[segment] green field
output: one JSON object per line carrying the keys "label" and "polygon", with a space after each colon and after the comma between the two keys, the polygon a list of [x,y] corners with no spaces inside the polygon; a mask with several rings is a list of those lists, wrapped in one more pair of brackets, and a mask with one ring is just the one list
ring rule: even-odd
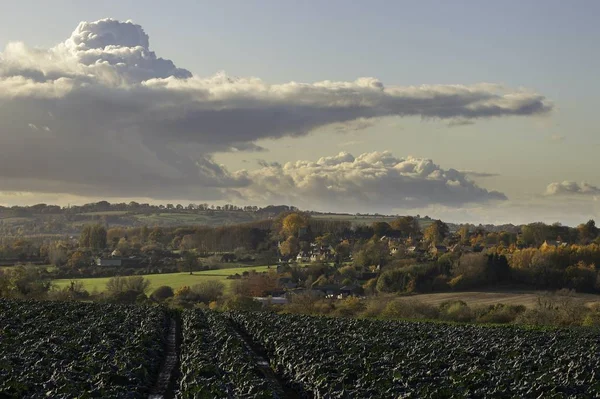
{"label": "green field", "polygon": [[[227,291],[232,281],[226,277],[238,273],[240,274],[246,271],[254,270],[260,272],[269,270],[267,266],[255,266],[251,267],[243,267],[195,272],[191,275],[188,273],[173,273],[159,274],[143,275],[143,277],[148,279],[151,283],[150,292],[162,285],[171,286],[174,290],[182,286],[192,286],[203,280],[219,280],[225,282]],[[104,278],[94,278],[76,279],[83,283],[85,289],[89,292],[96,290],[100,292],[104,291],[107,283],[110,278],[106,277]],[[52,282],[61,288],[68,285],[73,279],[59,279]]]}
{"label": "green field", "polygon": [[[389,223],[398,218],[397,216],[373,215],[363,215],[341,214],[314,214],[310,216],[314,219],[337,221],[346,221],[351,222],[354,226],[361,225],[370,225],[376,222],[385,222]],[[433,221],[433,219],[418,218],[421,229],[426,229]]]}

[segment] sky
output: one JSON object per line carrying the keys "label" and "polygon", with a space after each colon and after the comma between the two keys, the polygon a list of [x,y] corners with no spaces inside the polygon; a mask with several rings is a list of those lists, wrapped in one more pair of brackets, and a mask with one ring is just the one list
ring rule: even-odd
{"label": "sky", "polygon": [[0,205],[29,205],[37,203],[78,204],[100,200],[120,201],[233,203],[239,205],[287,204],[310,210],[425,215],[453,222],[494,223],[558,222],[575,225],[600,216],[600,133],[596,118],[600,90],[598,50],[600,3],[595,1],[454,1],[382,1],[360,2],[225,1],[219,2],[177,1],[118,1],[86,2],[57,0],[42,10],[37,1],[4,1],[0,18]]}

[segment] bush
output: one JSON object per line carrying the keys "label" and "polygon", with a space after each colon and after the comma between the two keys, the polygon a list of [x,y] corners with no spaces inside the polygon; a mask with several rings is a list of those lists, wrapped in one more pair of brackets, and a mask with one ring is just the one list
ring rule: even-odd
{"label": "bush", "polygon": [[482,323],[494,323],[505,324],[514,322],[518,316],[526,311],[526,307],[522,305],[511,305],[497,304],[495,305],[491,305],[480,309],[476,311],[477,317],[477,322]]}
{"label": "bush", "polygon": [[[531,325],[543,325],[566,326],[582,325],[584,323],[588,310],[581,301],[574,299],[572,291],[562,290],[552,294],[547,294],[539,297],[535,308],[525,311],[517,318],[516,322],[520,324]],[[587,321],[592,323],[592,320]]]}
{"label": "bush", "polygon": [[150,281],[140,276],[136,276],[124,277],[117,276],[109,279],[106,285],[106,290],[108,295],[112,296],[130,291],[137,293],[138,295],[145,294],[148,290],[150,286]]}
{"label": "bush", "polygon": [[434,319],[438,317],[438,312],[436,308],[430,305],[428,305],[416,300],[397,298],[387,303],[380,315],[385,318],[419,319]]}
{"label": "bush", "polygon": [[461,322],[470,322],[474,320],[474,314],[471,308],[463,301],[458,300],[456,301],[448,301],[441,303],[439,309],[441,318],[448,321]]}
{"label": "bush", "polygon": [[193,295],[193,299],[197,302],[208,303],[215,301],[222,297],[224,292],[225,286],[223,282],[216,280],[204,280],[191,287],[191,291]]}
{"label": "bush", "polygon": [[347,298],[342,301],[340,301],[336,307],[335,314],[338,316],[347,317],[351,317],[356,315],[360,312],[364,311],[366,308],[365,302],[360,299],[352,296]]}
{"label": "bush", "polygon": [[367,299],[365,306],[365,310],[361,313],[360,317],[379,317],[387,305],[387,301],[382,299],[381,297],[375,297]]}
{"label": "bush", "polygon": [[150,297],[153,301],[161,302],[165,300],[174,296],[174,292],[172,288],[169,286],[161,286],[154,290]]}

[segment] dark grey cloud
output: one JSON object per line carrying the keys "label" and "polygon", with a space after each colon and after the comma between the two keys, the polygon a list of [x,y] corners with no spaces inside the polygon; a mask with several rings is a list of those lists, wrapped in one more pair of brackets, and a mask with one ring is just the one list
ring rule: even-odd
{"label": "dark grey cloud", "polygon": [[0,190],[63,192],[81,195],[128,196],[148,196],[156,198],[218,198],[226,188],[242,188],[252,184],[247,172],[232,172],[211,160],[212,153],[228,151],[265,151],[255,144],[258,139],[302,136],[320,127],[334,124],[342,130],[365,130],[377,118],[392,116],[415,116],[455,120],[532,115],[549,112],[553,107],[539,94],[488,84],[466,85],[429,85],[410,87],[388,87],[374,78],[361,78],[351,82],[333,82],[269,84],[257,78],[234,78],[221,74],[206,78],[197,77],[151,51],[149,37],[139,25],[107,19],[89,23],[83,21],[67,40],[50,49],[33,49],[22,43],[9,43],[0,57]]}

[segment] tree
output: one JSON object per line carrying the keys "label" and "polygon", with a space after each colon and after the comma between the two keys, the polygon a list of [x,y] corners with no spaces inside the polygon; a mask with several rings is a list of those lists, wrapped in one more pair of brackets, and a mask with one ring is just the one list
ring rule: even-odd
{"label": "tree", "polygon": [[358,266],[365,267],[378,265],[383,266],[389,261],[389,250],[387,244],[382,242],[377,239],[371,239],[354,255],[354,263]]}
{"label": "tree", "polygon": [[154,290],[150,297],[154,300],[158,302],[161,302],[165,300],[174,296],[174,292],[172,288],[169,286],[161,286]]}
{"label": "tree", "polygon": [[282,256],[292,256],[296,255],[299,251],[299,242],[297,238],[293,236],[290,236],[289,238],[280,245],[280,252]]}
{"label": "tree", "polygon": [[[456,288],[468,288],[482,283],[487,280],[487,266],[488,260],[486,255],[479,253],[471,253],[469,254],[463,254],[452,268],[452,274],[457,280],[454,279],[450,281],[451,286],[456,286],[460,281],[460,286]],[[451,283],[455,280],[455,284]]]}
{"label": "tree", "polygon": [[381,237],[387,235],[392,229],[390,225],[386,222],[374,222],[372,225],[373,231],[375,236]]}
{"label": "tree", "polygon": [[596,226],[594,220],[589,220],[587,223],[579,225],[577,229],[578,229],[580,241],[585,244],[590,242],[594,240],[599,234],[599,230]]}
{"label": "tree", "polygon": [[431,244],[436,245],[441,244],[449,232],[449,228],[446,224],[439,220],[435,220],[425,231],[424,234],[425,241]]}
{"label": "tree", "polygon": [[191,287],[191,291],[195,296],[195,300],[198,302],[202,302],[207,304],[213,301],[215,301],[222,297],[225,289],[224,283],[218,280],[201,280],[199,283]]}
{"label": "tree", "polygon": [[90,261],[88,257],[84,252],[80,251],[76,251],[71,254],[71,256],[66,265],[72,268],[77,268],[84,267],[89,265]]}
{"label": "tree", "polygon": [[149,237],[150,240],[157,243],[161,243],[164,237],[164,233],[162,229],[161,228],[157,226],[150,232]]}
{"label": "tree", "polygon": [[461,226],[461,227],[458,232],[458,233],[460,237],[460,243],[464,245],[468,245],[469,241],[469,230],[468,226]]}
{"label": "tree", "polygon": [[95,225],[86,225],[82,230],[79,241],[81,247],[87,248],[91,248],[95,250],[100,250],[106,248],[107,240],[107,230],[103,225],[97,224]]}
{"label": "tree", "polygon": [[103,225],[97,224],[92,227],[90,232],[89,245],[92,249],[97,250],[101,250],[106,248],[107,240],[107,233],[106,229]]}
{"label": "tree", "polygon": [[57,242],[51,243],[48,251],[48,256],[50,263],[58,267],[64,266],[67,262],[68,258],[68,252],[67,247],[65,243],[61,241]]}
{"label": "tree", "polygon": [[308,222],[307,218],[297,213],[292,213],[283,218],[281,232],[285,236],[283,237],[288,237],[293,236],[298,237],[301,228],[304,228],[308,226]]}
{"label": "tree", "polygon": [[188,271],[191,276],[193,274],[193,270],[198,267],[198,259],[195,253],[188,251],[181,251],[181,257],[178,263],[180,271],[184,272]]}
{"label": "tree", "polygon": [[88,225],[85,225],[82,230],[80,234],[79,243],[80,247],[88,248],[90,247],[92,226]]}
{"label": "tree", "polygon": [[391,228],[399,232],[400,236],[404,238],[414,237],[420,234],[420,229],[419,224],[417,219],[411,216],[405,216],[403,217],[399,217],[390,223]]}

